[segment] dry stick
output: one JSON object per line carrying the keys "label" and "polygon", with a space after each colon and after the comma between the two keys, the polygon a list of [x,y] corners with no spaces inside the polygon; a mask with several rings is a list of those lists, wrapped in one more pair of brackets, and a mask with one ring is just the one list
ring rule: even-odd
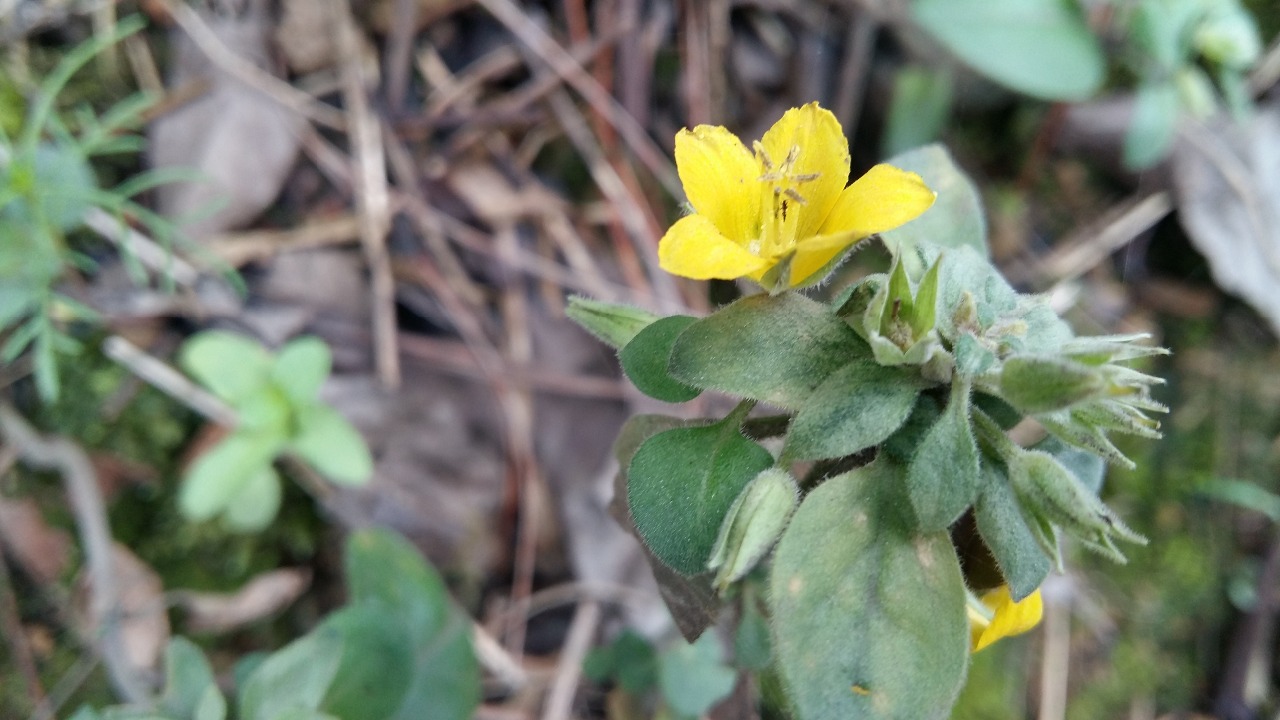
{"label": "dry stick", "polygon": [[385,91],[388,106],[394,115],[403,110],[411,73],[410,72],[413,60],[414,38],[417,29],[415,19],[418,4],[417,0],[393,0],[392,10],[394,21],[388,37],[385,61],[387,79]]}
{"label": "dry stick", "polygon": [[664,310],[677,311],[683,307],[677,287],[672,277],[652,265],[656,254],[648,250],[655,244],[650,240],[654,235],[650,221],[641,205],[629,191],[625,182],[613,166],[608,163],[583,118],[565,91],[561,90],[551,94],[548,101],[559,123],[586,163],[593,178],[603,194],[610,200],[646,262],[650,267],[650,277],[658,292],[656,301]]}
{"label": "dry stick", "polygon": [[141,263],[155,272],[166,274],[177,284],[187,287],[193,287],[199,280],[199,271],[189,263],[164,248],[148,237],[124,224],[113,215],[97,207],[91,207],[85,213],[83,220],[85,225],[104,238],[135,257]]}
{"label": "dry stick", "polygon": [[1064,720],[1067,706],[1067,681],[1070,662],[1070,593],[1061,593],[1046,602],[1044,641],[1040,683],[1040,702],[1036,720]]}
{"label": "dry stick", "polygon": [[103,344],[103,351],[108,357],[124,366],[134,374],[215,423],[231,427],[237,423],[237,413],[222,400],[197,385],[162,361],[153,357],[118,335],[106,339]]}
{"label": "dry stick", "polygon": [[85,555],[93,591],[90,603],[90,616],[99,629],[101,655],[115,690],[127,703],[134,704],[145,702],[151,696],[148,687],[131,666],[119,621],[120,607],[112,556],[113,543],[107,522],[105,506],[94,470],[85,452],[70,440],[60,437],[41,437],[19,414],[6,404],[0,404],[0,431],[16,449],[22,459],[33,467],[58,471],[62,477]]}
{"label": "dry stick", "polygon": [[[421,211],[427,204],[415,201],[408,210],[409,219],[416,225],[428,248],[434,255],[443,270],[444,275],[454,286],[460,297],[473,307],[479,307],[484,301],[484,292],[471,281],[461,261],[448,243],[441,225],[432,213]],[[405,208],[402,197],[409,197],[416,200],[422,196],[422,190],[414,160],[409,151],[389,127],[384,126],[382,135],[388,161],[397,185],[406,191],[396,197],[397,210]]]}
{"label": "dry stick", "polygon": [[311,96],[257,67],[228,48],[208,26],[195,10],[185,3],[168,0],[153,0],[168,13],[212,63],[247,86],[262,93],[282,106],[331,129],[345,130],[345,123],[342,113],[314,100]]}
{"label": "dry stick", "polygon": [[1255,671],[1254,665],[1265,658],[1274,637],[1278,607],[1276,589],[1280,576],[1280,530],[1273,528],[1265,560],[1256,585],[1258,599],[1251,611],[1243,618],[1232,633],[1218,696],[1215,701],[1214,716],[1226,720],[1255,717],[1256,699],[1250,697],[1249,687],[1251,674]]}
{"label": "dry stick", "polygon": [[45,703],[45,696],[30,643],[23,628],[8,566],[2,553],[0,553],[0,627],[8,641],[11,654],[18,667],[27,691],[34,705],[40,706]]}
{"label": "dry stick", "polygon": [[683,38],[680,48],[683,69],[681,86],[687,111],[687,122],[691,125],[710,124],[713,120],[711,106],[710,76],[712,63],[710,56],[708,4],[700,2],[682,2]]}
{"label": "dry stick", "polygon": [[[1056,283],[1066,282],[1078,277],[1164,218],[1173,208],[1172,196],[1166,191],[1158,191],[1128,199],[1109,211],[1099,220],[1075,232],[1035,266],[1034,275]],[[1025,272],[1011,272],[1015,281],[1030,279]]]}
{"label": "dry stick", "polygon": [[476,0],[482,6],[504,25],[516,38],[577,91],[610,122],[641,161],[674,198],[683,196],[680,182],[667,158],[645,131],[618,103],[611,95],[594,80],[568,52],[541,28],[530,20],[512,0]]}
{"label": "dry stick", "polygon": [[381,137],[381,126],[369,106],[359,44],[348,0],[331,0],[329,4],[331,25],[338,36],[338,44],[342,60],[341,71],[344,101],[348,113],[351,145],[357,169],[356,198],[361,224],[361,239],[371,276],[374,348],[377,373],[382,386],[389,391],[400,386],[401,376],[396,344],[395,289],[386,242],[386,235],[390,225],[390,215],[385,162]]}
{"label": "dry stick", "polygon": [[284,253],[344,244],[360,240],[360,219],[354,214],[344,214],[334,217],[312,220],[301,226],[287,230],[260,230],[216,236],[209,241],[209,250],[233,267],[239,267],[251,262],[271,258]]}
{"label": "dry stick", "polygon": [[556,673],[543,708],[542,720],[569,720],[572,716],[572,703],[581,677],[583,662],[590,647],[601,618],[601,608],[597,602],[589,600],[579,605],[570,627],[558,661]]}
{"label": "dry stick", "polygon": [[880,22],[870,13],[851,7],[851,22],[846,32],[845,43],[845,55],[839,71],[839,80],[833,105],[833,112],[839,120],[847,137],[855,138],[861,113],[861,107],[870,73],[870,63]]}

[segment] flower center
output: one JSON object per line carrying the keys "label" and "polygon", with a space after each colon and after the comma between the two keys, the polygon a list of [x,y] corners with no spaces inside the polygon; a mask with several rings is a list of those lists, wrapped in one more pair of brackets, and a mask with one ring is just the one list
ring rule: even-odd
{"label": "flower center", "polygon": [[806,198],[798,190],[799,186],[817,180],[821,173],[795,173],[795,166],[800,154],[800,145],[793,145],[785,158],[780,164],[776,164],[760,142],[756,141],[753,145],[756,157],[764,171],[758,179],[762,185],[762,212],[760,238],[749,246],[750,251],[761,257],[774,258],[793,250],[797,241],[796,234],[802,207],[807,204]]}

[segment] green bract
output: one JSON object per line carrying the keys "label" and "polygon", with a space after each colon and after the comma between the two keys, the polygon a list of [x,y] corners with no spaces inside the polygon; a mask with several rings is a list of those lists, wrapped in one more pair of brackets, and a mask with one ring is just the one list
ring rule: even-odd
{"label": "green bract", "polygon": [[[940,147],[909,152],[899,160],[941,193],[933,209],[885,237],[894,259],[888,273],[866,276],[826,304],[792,291],[747,296],[702,318],[656,318],[631,308],[575,299],[572,316],[618,349],[626,375],[645,393],[673,403],[713,390],[742,400],[728,416],[695,421],[644,415],[630,421],[617,442],[623,515],[646,545],[663,593],[688,640],[698,637],[717,614],[716,602],[740,604],[742,667],[759,669],[773,660],[800,720],[946,718],[965,674],[971,634],[965,608],[983,607],[983,644],[1033,624],[1040,614],[1038,587],[1059,559],[1059,533],[1073,536],[1087,547],[1123,562],[1116,540],[1144,543],[1098,497],[1102,462],[1129,463],[1108,437],[1113,431],[1156,438],[1160,424],[1148,415],[1166,410],[1150,393],[1162,381],[1125,364],[1166,352],[1140,343],[1145,335],[1077,337],[1041,297],[1016,293],[985,257],[985,228],[974,188]],[[1034,449],[1017,446],[1005,431],[1030,418],[1050,433]],[[770,634],[765,635],[756,597],[768,597]]]}
{"label": "green bract", "polygon": [[281,485],[272,463],[282,453],[292,454],[335,482],[348,485],[363,485],[372,474],[372,459],[361,435],[345,418],[316,398],[321,386],[330,371],[331,359],[328,347],[318,338],[306,337],[289,342],[274,357],[255,341],[229,332],[213,330],[192,336],[180,351],[179,362],[188,373],[236,411],[237,425],[225,439],[203,454],[187,470],[179,496],[180,508],[187,518],[199,521],[221,516],[232,530],[253,531],[262,529],[275,518],[281,501]]}

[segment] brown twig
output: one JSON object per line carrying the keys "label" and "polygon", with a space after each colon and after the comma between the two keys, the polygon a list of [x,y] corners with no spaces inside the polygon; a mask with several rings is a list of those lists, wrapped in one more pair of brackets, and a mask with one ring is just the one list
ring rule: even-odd
{"label": "brown twig", "polygon": [[62,477],[85,555],[93,590],[90,602],[90,616],[99,630],[97,646],[115,691],[128,703],[142,703],[151,696],[146,683],[131,666],[120,623],[120,606],[112,554],[112,543],[105,506],[94,470],[85,452],[70,440],[60,437],[42,437],[14,410],[6,404],[0,404],[0,431],[16,449],[23,460],[34,467],[58,471]]}
{"label": "brown twig", "polygon": [[359,241],[361,228],[360,220],[356,215],[344,214],[339,216],[313,220],[298,227],[285,230],[259,230],[216,236],[208,241],[210,251],[224,260],[233,267],[240,267],[248,263],[272,258],[277,255],[296,251],[344,244]]}
{"label": "brown twig", "polygon": [[401,381],[398,352],[396,345],[395,290],[386,241],[390,218],[385,159],[381,137],[381,126],[369,106],[360,47],[348,0],[330,0],[331,27],[338,36],[344,101],[347,111],[350,143],[356,167],[356,196],[362,244],[371,277],[374,349],[377,374],[383,387],[389,390],[397,388]]}
{"label": "brown twig", "polygon": [[1173,209],[1173,198],[1166,190],[1133,197],[1113,208],[1097,221],[1073,233],[1034,266],[1034,270],[1010,268],[1009,277],[1015,282],[1037,278],[1050,284],[1065,282],[1077,278],[1161,220]]}
{"label": "brown twig", "polygon": [[581,678],[583,662],[590,648],[601,618],[601,609],[599,603],[589,600],[578,606],[560,654],[555,675],[543,707],[541,720],[569,720],[572,716],[572,703]]}
{"label": "brown twig", "polygon": [[308,94],[264,71],[229,49],[191,6],[172,0],[153,0],[155,4],[168,13],[212,63],[247,86],[262,93],[282,106],[301,115],[314,122],[333,129],[344,130],[345,123],[342,113],[316,101]]}
{"label": "brown twig", "polygon": [[110,358],[124,366],[137,376],[210,420],[225,426],[234,426],[237,421],[236,412],[222,400],[197,385],[162,361],[148,354],[120,336],[111,336],[103,342],[103,352]]}
{"label": "brown twig", "polygon": [[880,23],[873,14],[857,8],[850,8],[851,15],[844,42],[845,54],[839,70],[839,77],[832,109],[844,129],[845,135],[852,140],[856,134],[869,78],[872,55]]}
{"label": "brown twig", "polygon": [[570,53],[536,24],[531,22],[521,9],[511,0],[476,0],[500,22],[525,46],[536,56],[577,91],[614,126],[631,150],[673,197],[683,197],[683,190],[671,162],[644,130],[592,76],[586,72]]}
{"label": "brown twig", "polygon": [[45,695],[29,640],[23,628],[8,566],[2,553],[0,553],[0,628],[8,642],[12,658],[17,666],[31,701],[38,706],[45,702]]}

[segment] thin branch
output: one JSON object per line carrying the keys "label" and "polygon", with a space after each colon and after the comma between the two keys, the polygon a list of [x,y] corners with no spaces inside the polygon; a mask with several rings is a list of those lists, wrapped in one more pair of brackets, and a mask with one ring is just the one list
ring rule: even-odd
{"label": "thin branch", "polygon": [[95,472],[86,454],[78,445],[63,437],[42,437],[14,410],[6,404],[0,404],[0,431],[17,450],[21,458],[33,467],[58,471],[62,477],[80,537],[92,585],[90,615],[99,631],[98,647],[114,688],[125,701],[132,704],[142,703],[151,697],[147,685],[131,666],[120,623],[121,612],[112,554],[113,543],[107,521],[105,505]]}
{"label": "thin branch", "polygon": [[572,716],[572,704],[581,677],[583,663],[601,619],[601,608],[597,602],[588,600],[579,605],[576,611],[559,658],[555,675],[543,707],[542,720],[569,720]]}
{"label": "thin branch", "polygon": [[233,409],[220,399],[197,385],[162,361],[153,357],[120,336],[111,336],[103,344],[103,351],[108,357],[124,366],[139,377],[214,422],[228,427],[236,425],[237,415]]}

